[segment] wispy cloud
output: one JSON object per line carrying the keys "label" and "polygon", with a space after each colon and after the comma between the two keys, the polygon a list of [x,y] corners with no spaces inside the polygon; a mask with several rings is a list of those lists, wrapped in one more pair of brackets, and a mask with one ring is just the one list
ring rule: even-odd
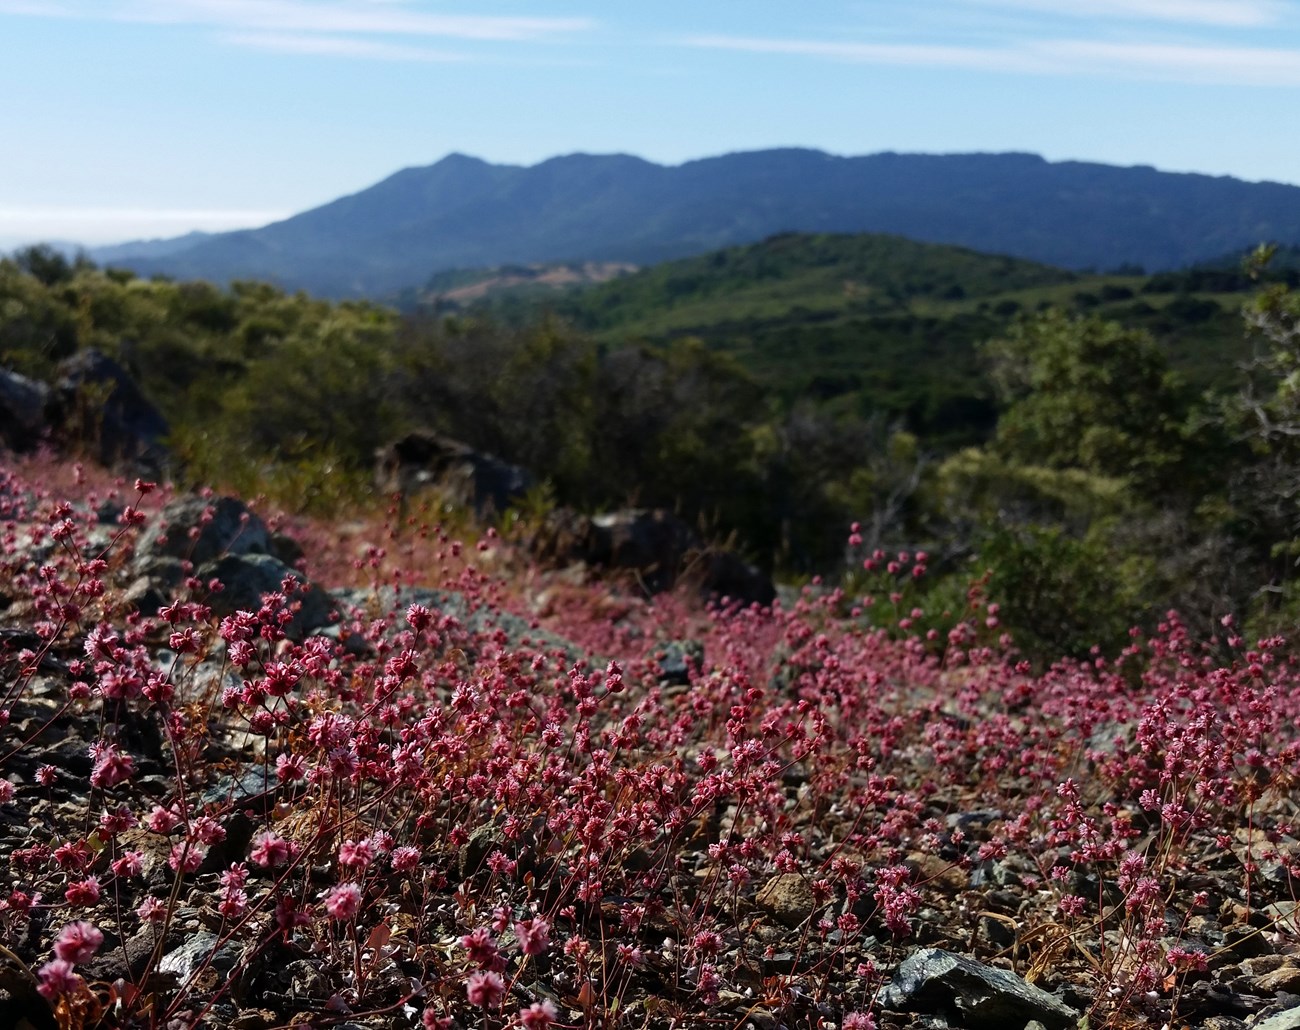
{"label": "wispy cloud", "polygon": [[1055,41],[1047,45],[1055,56],[1094,70],[1191,82],[1266,86],[1300,86],[1300,50],[1256,47],[1226,47],[1148,43],[1123,43],[1092,41]]}
{"label": "wispy cloud", "polygon": [[1117,19],[1173,22],[1189,25],[1207,25],[1225,27],[1258,27],[1278,23],[1286,13],[1285,6],[1280,0],[964,0],[980,6],[1029,10],[1081,19]]}
{"label": "wispy cloud", "polygon": [[1230,85],[1286,87],[1300,86],[1300,50],[1179,44],[1062,40],[1027,40],[1000,45],[972,46],[895,43],[870,43],[721,36],[695,36],[680,41],[686,46],[764,54],[778,54],[866,64],[936,67],[1023,74],[1088,75]]}
{"label": "wispy cloud", "polygon": [[61,4],[51,2],[47,4],[41,0],[0,0],[0,14],[10,14],[49,17],[70,17],[72,13]]}
{"label": "wispy cloud", "polygon": [[690,47],[739,51],[761,54],[793,55],[858,63],[962,68],[978,70],[1047,71],[1047,65],[1029,59],[1029,55],[1006,49],[949,45],[898,43],[859,43],[794,39],[779,39],[709,35],[688,37],[681,42]]}
{"label": "wispy cloud", "polygon": [[344,57],[392,61],[453,62],[467,60],[466,55],[453,52],[368,39],[359,39],[352,37],[281,33],[224,33],[219,37],[222,41],[238,46],[265,51],[305,55]]}
{"label": "wispy cloud", "polygon": [[487,41],[518,41],[542,39],[585,31],[593,26],[590,19],[436,14],[395,5],[351,0],[324,3],[307,0],[120,0],[97,7],[115,20],[169,24],[194,24],[249,31],[292,32],[435,37]]}
{"label": "wispy cloud", "polygon": [[[491,42],[517,42],[559,39],[593,29],[595,22],[586,18],[440,14],[421,10],[392,0],[153,0],[66,0],[47,3],[42,0],[0,0],[0,14],[10,14],[166,25],[197,25],[240,33],[412,37]],[[357,49],[325,44],[312,52],[357,56]]]}

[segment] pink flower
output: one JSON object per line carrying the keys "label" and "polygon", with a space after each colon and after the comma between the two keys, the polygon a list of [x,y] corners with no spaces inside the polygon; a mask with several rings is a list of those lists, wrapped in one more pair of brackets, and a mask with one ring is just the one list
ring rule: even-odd
{"label": "pink flower", "polygon": [[207,852],[206,848],[200,845],[186,842],[177,842],[171,849],[168,861],[168,865],[174,870],[182,874],[191,873],[198,869],[202,864]]}
{"label": "pink flower", "polygon": [[132,756],[121,753],[114,744],[92,745],[92,752],[95,762],[90,778],[91,785],[102,788],[109,788],[130,779],[135,772]]}
{"label": "pink flower", "polygon": [[355,917],[361,907],[362,893],[360,887],[354,883],[344,883],[332,889],[325,902],[325,909],[331,917],[338,920],[346,920]]}
{"label": "pink flower", "polygon": [[106,810],[101,814],[99,824],[102,838],[114,836],[138,825],[138,820],[132,811],[124,804],[112,810]]}
{"label": "pink flower", "polygon": [[489,930],[485,927],[480,927],[471,933],[460,938],[460,943],[469,953],[470,961],[477,965],[486,969],[497,968],[501,962],[499,949]]}
{"label": "pink flower", "polygon": [[432,620],[432,613],[426,606],[418,604],[411,604],[406,611],[406,617],[409,625],[418,632],[426,628]]}
{"label": "pink flower", "polygon": [[75,974],[71,963],[63,959],[56,959],[42,966],[38,972],[40,983],[37,989],[42,996],[51,1001],[78,990],[82,982],[81,977]]}
{"label": "pink flower", "polygon": [[231,888],[242,888],[246,883],[250,872],[244,863],[232,863],[230,867],[219,875],[219,880],[224,887]]}
{"label": "pink flower", "polygon": [[167,905],[160,898],[151,895],[145,897],[136,908],[136,913],[142,922],[160,923],[166,919]]}
{"label": "pink flower", "polygon": [[295,900],[291,895],[282,895],[276,899],[275,918],[277,926],[288,941],[294,929],[308,925],[311,921],[311,917],[305,912],[299,909]]}
{"label": "pink flower", "polygon": [[550,945],[549,935],[550,925],[545,918],[538,916],[531,919],[522,921],[515,924],[515,930],[521,949],[525,955],[538,955],[544,952]]}
{"label": "pink flower", "polygon": [[65,891],[65,898],[68,903],[75,906],[93,904],[99,900],[101,891],[99,882],[97,877],[92,876],[82,880],[71,883]]}
{"label": "pink flower", "polygon": [[227,919],[236,919],[243,915],[247,909],[248,901],[247,893],[241,888],[235,887],[228,887],[224,889],[222,899],[217,906],[220,914]]}
{"label": "pink flower", "polygon": [[194,821],[191,830],[192,837],[206,845],[212,845],[222,842],[226,836],[226,831],[216,820],[208,816],[203,816]]}
{"label": "pink flower", "polygon": [[281,753],[276,760],[276,770],[277,778],[282,782],[292,782],[299,781],[305,778],[307,773],[305,757],[298,755],[292,755]]}
{"label": "pink flower", "polygon": [[253,847],[249,854],[249,859],[259,866],[274,868],[284,864],[291,858],[292,850],[289,843],[272,832],[266,831],[254,838]]}
{"label": "pink flower", "polygon": [[90,960],[104,941],[103,933],[89,922],[79,920],[68,924],[61,930],[54,944],[54,951],[58,959],[74,964],[84,963]]}
{"label": "pink flower", "polygon": [[452,1018],[448,1016],[439,1016],[437,1010],[432,1006],[427,1006],[422,1013],[421,1024],[424,1030],[449,1030],[453,1024]]}
{"label": "pink flower", "polygon": [[487,1009],[498,1009],[505,997],[505,984],[500,975],[492,971],[482,970],[470,974],[467,983],[467,997],[471,1004]]}
{"label": "pink flower", "polygon": [[528,1007],[520,1010],[520,1023],[527,1030],[546,1030],[557,1017],[557,1008],[548,998],[541,1003],[535,1003]]}
{"label": "pink flower", "polygon": [[402,846],[393,850],[390,859],[393,870],[397,872],[408,872],[418,868],[420,861],[420,851],[414,846]]}
{"label": "pink flower", "polygon": [[145,824],[151,830],[158,833],[167,833],[181,824],[182,820],[175,812],[169,809],[165,809],[160,806],[155,806],[146,819]]}
{"label": "pink flower", "polygon": [[338,862],[341,867],[350,871],[362,871],[370,865],[374,857],[374,849],[368,841],[359,842],[348,840],[339,845]]}
{"label": "pink flower", "polygon": [[876,1026],[876,1022],[870,1014],[859,1012],[852,1012],[845,1016],[842,1024],[843,1030],[875,1030]]}

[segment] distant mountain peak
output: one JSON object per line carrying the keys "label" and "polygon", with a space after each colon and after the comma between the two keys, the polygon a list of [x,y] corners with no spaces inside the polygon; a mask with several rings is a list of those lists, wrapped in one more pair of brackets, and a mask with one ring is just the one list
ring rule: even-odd
{"label": "distant mountain peak", "polygon": [[442,165],[484,167],[488,166],[489,162],[482,158],[453,150],[430,167],[436,167]]}
{"label": "distant mountain peak", "polygon": [[893,234],[925,242],[946,243],[1077,269],[1139,265],[1152,270],[1176,268],[1267,240],[1300,243],[1300,187],[1080,162],[1051,162],[1030,153],[832,155],[815,149],[787,148],[720,155],[665,167],[628,154],[564,154],[532,166],[501,165],[455,151],[431,165],[403,169],[371,187],[261,229],[144,246],[114,248],[113,260],[140,272],[213,279],[262,278],[325,295],[384,297],[420,284],[440,270],[561,262],[616,262],[645,265],[759,240],[783,231]]}

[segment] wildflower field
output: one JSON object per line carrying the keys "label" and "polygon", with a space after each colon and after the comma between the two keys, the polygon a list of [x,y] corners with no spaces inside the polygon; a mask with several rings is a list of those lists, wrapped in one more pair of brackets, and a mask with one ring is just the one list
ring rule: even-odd
{"label": "wildflower field", "polygon": [[[171,492],[29,461],[0,475],[0,1022],[35,1027],[467,1027],[789,1028],[1264,1025],[1300,993],[1294,782],[1300,772],[1300,673],[1283,639],[1243,640],[1229,617],[1214,638],[1196,640],[1172,613],[1151,636],[1135,632],[1121,656],[1030,667],[976,585],[963,612],[911,610],[904,587],[925,570],[924,554],[871,555],[873,593],[859,597],[817,582],[767,608],[634,594],[538,572],[493,533],[461,541],[419,512],[348,526],[272,522],[302,546],[297,571],[253,606],[228,610],[223,584],[190,563],[181,582],[146,605],[138,552]],[[909,986],[908,963],[939,952],[968,963],[967,982]],[[298,631],[311,590],[329,599],[327,626]],[[183,537],[204,547],[212,508]]]}

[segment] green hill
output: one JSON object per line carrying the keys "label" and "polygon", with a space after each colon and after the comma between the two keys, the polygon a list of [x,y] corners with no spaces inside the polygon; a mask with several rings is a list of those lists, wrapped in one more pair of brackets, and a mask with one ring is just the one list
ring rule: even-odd
{"label": "green hill", "polygon": [[862,415],[884,413],[939,443],[954,444],[982,439],[997,417],[978,353],[980,343],[1003,332],[1018,315],[1053,307],[1097,314],[1152,333],[1193,389],[1219,385],[1243,356],[1239,309],[1251,281],[1236,265],[1157,274],[1085,275],[1017,259],[879,234],[789,234],[655,266],[598,284],[544,292],[514,284],[497,269],[464,274],[460,282],[499,283],[462,303],[450,298],[443,275],[422,293],[438,312],[464,312],[523,327],[548,314],[612,347],[696,336],[713,350],[733,355],[787,406],[805,400]]}

